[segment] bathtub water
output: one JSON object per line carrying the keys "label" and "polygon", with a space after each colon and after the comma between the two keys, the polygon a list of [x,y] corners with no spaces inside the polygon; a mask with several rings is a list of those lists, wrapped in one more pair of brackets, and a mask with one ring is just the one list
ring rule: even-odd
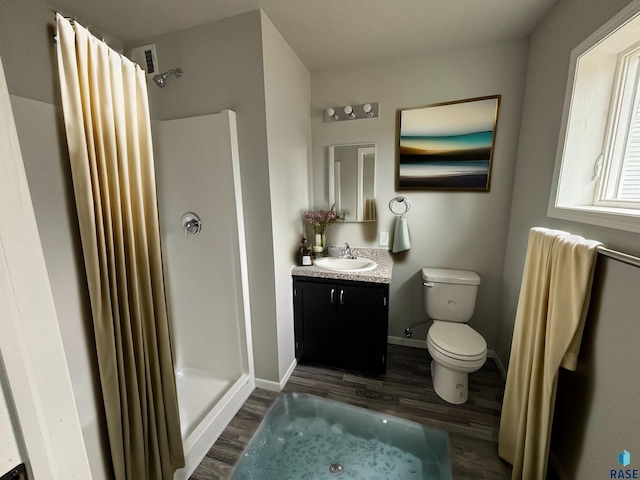
{"label": "bathtub water", "polygon": [[260,426],[243,453],[231,476],[231,480],[316,480],[327,479],[406,480],[451,479],[448,434],[444,431],[387,415],[310,395],[298,394],[289,394],[277,400],[264,418]]}

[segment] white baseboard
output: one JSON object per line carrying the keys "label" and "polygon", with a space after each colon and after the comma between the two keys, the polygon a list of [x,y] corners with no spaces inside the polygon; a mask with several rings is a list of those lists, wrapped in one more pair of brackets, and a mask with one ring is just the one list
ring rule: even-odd
{"label": "white baseboard", "polygon": [[291,364],[282,379],[278,382],[262,379],[255,377],[255,384],[256,388],[261,388],[267,390],[278,392],[282,391],[284,387],[288,381],[294,370],[297,365],[297,360],[294,358]]}
{"label": "white baseboard", "polygon": [[416,348],[427,349],[426,340],[424,340],[402,337],[388,336],[388,343],[390,344],[406,346],[412,347]]}
{"label": "white baseboard", "polygon": [[[278,382],[257,378],[255,378],[255,387],[278,392],[282,391],[294,370],[297,365],[297,360],[294,359],[282,379]],[[424,340],[401,337],[388,336],[388,343],[390,344],[406,346],[414,348],[427,349],[426,341]],[[497,366],[503,378],[506,379],[506,370],[495,351],[489,349],[487,352],[487,357],[493,359]]]}
{"label": "white baseboard", "polygon": [[506,381],[506,370],[503,365],[500,359],[496,353],[496,352],[492,350],[488,350],[487,353],[487,357],[493,359],[504,381],[505,379]]}

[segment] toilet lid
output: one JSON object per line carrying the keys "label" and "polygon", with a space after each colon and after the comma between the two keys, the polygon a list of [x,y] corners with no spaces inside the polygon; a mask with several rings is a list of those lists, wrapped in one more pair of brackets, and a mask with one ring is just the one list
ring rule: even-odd
{"label": "toilet lid", "polygon": [[486,341],[481,335],[468,325],[463,323],[445,322],[436,322],[428,329],[428,335],[433,343],[437,345],[440,349],[457,356],[466,357],[477,357],[486,353]]}

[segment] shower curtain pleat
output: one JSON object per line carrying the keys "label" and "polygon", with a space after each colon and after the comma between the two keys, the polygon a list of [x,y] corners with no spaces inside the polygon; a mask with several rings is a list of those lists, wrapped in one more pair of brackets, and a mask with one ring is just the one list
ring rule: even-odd
{"label": "shower curtain pleat", "polygon": [[175,470],[184,466],[184,461],[172,351],[165,297],[153,157],[145,74],[141,69],[93,36],[77,22],[73,25],[57,14],[58,35],[57,50],[64,116],[85,266],[90,296],[98,362],[114,475],[117,480],[171,480]]}

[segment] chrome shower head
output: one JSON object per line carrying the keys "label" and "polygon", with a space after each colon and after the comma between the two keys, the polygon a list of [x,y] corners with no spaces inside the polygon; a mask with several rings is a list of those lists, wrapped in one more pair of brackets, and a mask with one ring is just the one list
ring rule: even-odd
{"label": "chrome shower head", "polygon": [[155,76],[153,78],[154,82],[161,88],[165,86],[167,78],[171,75],[175,75],[177,78],[181,78],[183,75],[183,70],[180,68],[176,68]]}

